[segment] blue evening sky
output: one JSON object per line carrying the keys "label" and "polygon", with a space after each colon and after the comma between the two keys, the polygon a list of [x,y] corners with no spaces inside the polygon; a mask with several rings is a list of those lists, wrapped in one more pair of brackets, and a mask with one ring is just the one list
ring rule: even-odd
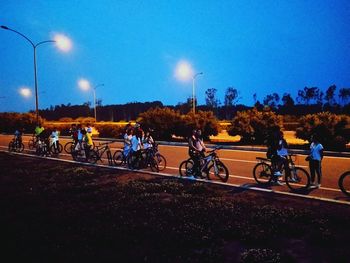
{"label": "blue evening sky", "polygon": [[[281,94],[288,92],[295,97],[298,90],[308,86],[316,86],[324,90],[334,83],[339,88],[350,86],[350,0],[253,0],[214,0],[208,1],[192,0],[101,0],[97,1],[77,0],[2,0],[0,6],[0,23],[24,34],[37,43],[52,38],[54,33],[64,33],[73,40],[73,48],[70,53],[62,53],[52,44],[45,44],[38,47],[39,108],[60,104],[81,104],[87,101],[92,101],[93,93],[80,90],[77,84],[79,77],[87,78],[94,86],[104,82],[105,86],[96,88],[97,98],[101,98],[103,105],[160,100],[167,105],[174,105],[192,96],[192,82],[179,82],[174,76],[175,65],[181,60],[190,61],[196,73],[203,70],[204,74],[196,78],[196,93],[200,104],[205,104],[205,90],[216,87],[218,100],[224,101],[224,93],[227,87],[235,87],[240,93],[242,103],[252,106],[254,92],[260,101],[268,94],[275,92]],[[27,111],[35,108],[34,96],[25,99],[17,91],[22,85],[34,89],[33,58],[33,49],[22,37],[10,31],[0,30],[0,111]]]}

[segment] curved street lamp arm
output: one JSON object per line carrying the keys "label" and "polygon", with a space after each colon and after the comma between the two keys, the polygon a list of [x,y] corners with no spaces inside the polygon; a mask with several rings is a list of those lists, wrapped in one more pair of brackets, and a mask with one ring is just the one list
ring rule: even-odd
{"label": "curved street lamp arm", "polygon": [[47,41],[42,41],[38,43],[34,46],[35,48],[40,45],[45,43],[56,42],[55,40],[45,40]]}
{"label": "curved street lamp arm", "polygon": [[95,90],[97,87],[104,86],[103,82],[102,84],[99,84],[95,86],[94,87]]}
{"label": "curved street lamp arm", "polygon": [[2,25],[1,28],[7,30],[11,31],[18,34],[27,40],[33,47],[34,49],[35,47],[35,45],[28,37],[21,33],[17,31]]}
{"label": "curved street lamp arm", "polygon": [[196,73],[193,77],[194,80],[198,75],[202,75],[204,73],[202,72],[198,72],[200,73]]}

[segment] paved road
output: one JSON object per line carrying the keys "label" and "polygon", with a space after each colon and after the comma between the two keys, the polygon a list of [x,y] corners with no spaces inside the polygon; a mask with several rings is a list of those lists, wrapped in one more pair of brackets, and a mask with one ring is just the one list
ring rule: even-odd
{"label": "paved road", "polygon": [[[261,186],[257,185],[254,180],[252,174],[253,167],[256,163],[256,157],[265,157],[265,153],[256,151],[246,150],[248,151],[238,150],[225,150],[223,149],[218,152],[220,158],[225,164],[228,167],[230,176],[228,183],[235,185],[242,185],[261,188]],[[326,156],[323,161],[323,176],[322,187],[319,189],[310,191],[307,196],[313,196],[335,200],[347,201],[350,205],[350,199],[345,197],[338,188],[337,184],[340,174],[347,170],[350,170],[350,158],[346,157],[336,157]],[[174,175],[178,175],[178,167],[182,160],[187,159],[187,147],[167,145],[160,145],[159,150],[167,158],[167,167],[164,173]],[[9,135],[0,135],[0,150],[6,150],[9,142],[13,137]],[[297,155],[296,165],[304,168],[308,171],[308,165],[305,159],[305,155]],[[275,191],[290,192],[288,186],[272,186],[267,188]],[[111,146],[113,152],[122,147],[122,142],[114,142]],[[23,141],[25,145],[25,152],[29,153],[28,144],[29,136],[24,136]],[[71,159],[70,155],[62,153],[59,158],[67,159]],[[70,140],[61,138],[60,141],[63,145]],[[104,164],[108,164],[105,159]],[[99,142],[95,141],[97,145]]]}

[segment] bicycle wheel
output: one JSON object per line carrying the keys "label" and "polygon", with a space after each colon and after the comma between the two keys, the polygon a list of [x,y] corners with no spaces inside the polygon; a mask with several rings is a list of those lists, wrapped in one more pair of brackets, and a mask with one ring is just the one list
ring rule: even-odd
{"label": "bicycle wheel", "polygon": [[308,189],[310,185],[310,177],[308,173],[305,169],[298,167],[293,168],[295,169],[291,169],[290,174],[290,176],[286,176],[285,179],[285,181],[287,185],[292,191]]}
{"label": "bicycle wheel", "polygon": [[49,149],[49,151],[53,154],[59,154],[60,153],[59,148],[60,147],[58,147],[54,144],[52,144]]}
{"label": "bicycle wheel", "polygon": [[159,172],[158,162],[156,158],[152,157],[149,158],[149,163],[150,167],[153,172]]}
{"label": "bicycle wheel", "polygon": [[341,191],[346,195],[350,197],[350,171],[346,171],[348,172],[343,173],[340,177],[338,181],[338,184]]}
{"label": "bicycle wheel", "polygon": [[90,162],[88,163],[94,164],[98,161],[99,157],[96,151],[94,150],[90,150],[88,157],[86,158],[87,162]]}
{"label": "bicycle wheel", "polygon": [[124,159],[124,155],[122,151],[121,150],[117,150],[113,155],[113,161],[116,166],[121,166],[125,161]]}
{"label": "bicycle wheel", "polygon": [[74,149],[75,145],[73,142],[69,142],[65,144],[64,149],[67,154],[71,154]]}
{"label": "bicycle wheel", "polygon": [[217,163],[214,163],[212,164],[208,167],[207,178],[211,180],[214,180],[218,178],[219,180],[223,182],[227,182],[229,177],[229,173],[227,167],[220,161],[213,161]]}
{"label": "bicycle wheel", "polygon": [[189,159],[182,161],[179,167],[179,174],[181,177],[185,176],[189,176],[192,175],[193,161],[192,159]]}
{"label": "bicycle wheel", "polygon": [[159,171],[163,171],[166,167],[166,160],[164,156],[160,154],[156,154],[155,157],[156,160],[158,164],[158,167]]}
{"label": "bicycle wheel", "polygon": [[19,152],[23,152],[24,148],[24,144],[22,143],[17,143],[16,146],[16,151]]}
{"label": "bicycle wheel", "polygon": [[14,144],[13,141],[11,141],[8,146],[8,151],[11,152],[15,150],[14,148]]}
{"label": "bicycle wheel", "polygon": [[257,163],[253,169],[253,176],[257,183],[260,184],[267,184],[271,182],[272,178],[272,173],[271,166],[267,164],[262,162],[263,163]]}

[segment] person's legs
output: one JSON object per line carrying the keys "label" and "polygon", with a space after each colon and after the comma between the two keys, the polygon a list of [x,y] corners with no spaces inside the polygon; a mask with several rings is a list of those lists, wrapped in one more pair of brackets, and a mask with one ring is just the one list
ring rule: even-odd
{"label": "person's legs", "polygon": [[309,163],[309,167],[311,179],[311,184],[315,184],[315,167],[314,160],[310,160]]}
{"label": "person's legs", "polygon": [[319,186],[321,183],[322,174],[321,165],[321,161],[316,161],[315,159],[314,163],[315,161],[314,166],[315,164],[315,169],[318,179],[317,177],[317,182]]}
{"label": "person's legs", "polygon": [[193,175],[197,175],[199,171],[200,165],[200,160],[199,155],[195,154],[191,154],[190,156],[193,161],[193,166],[192,171],[193,169]]}

